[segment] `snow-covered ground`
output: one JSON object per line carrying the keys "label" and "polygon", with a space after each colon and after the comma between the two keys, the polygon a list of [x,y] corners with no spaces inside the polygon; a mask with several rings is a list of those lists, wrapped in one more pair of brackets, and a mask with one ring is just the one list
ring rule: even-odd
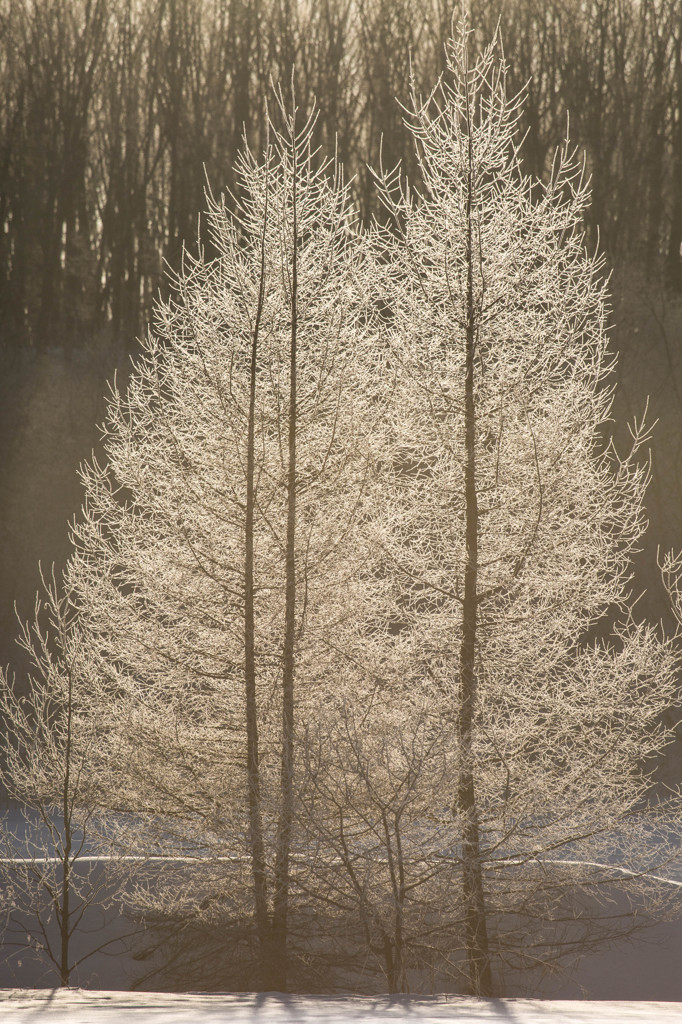
{"label": "snow-covered ground", "polygon": [[434,997],[425,999],[397,998],[340,998],[287,996],[276,994],[244,994],[232,995],[129,993],[75,990],[36,991],[15,989],[0,992],[0,1018],[3,1024],[107,1024],[227,1024],[395,1024],[439,1024],[453,1020],[460,1024],[483,1024],[497,1021],[512,1024],[631,1024],[682,1024],[682,1003],[648,1002],[608,1002],[511,999],[507,1000]]}

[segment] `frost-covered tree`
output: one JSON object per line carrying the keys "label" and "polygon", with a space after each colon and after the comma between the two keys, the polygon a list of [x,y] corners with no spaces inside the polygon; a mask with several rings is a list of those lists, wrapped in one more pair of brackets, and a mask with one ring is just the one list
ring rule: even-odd
{"label": "frost-covered tree", "polygon": [[139,816],[123,841],[199,856],[194,878],[155,884],[157,897],[186,919],[255,920],[259,949],[253,985],[283,990],[287,987],[287,935],[294,823],[295,729],[336,693],[339,653],[351,648],[356,610],[372,596],[355,570],[367,546],[358,522],[367,465],[359,429],[365,401],[355,351],[361,335],[352,327],[354,263],[348,195],[337,166],[320,160],[311,147],[314,116],[304,123],[294,101],[288,109],[281,97],[263,158],[244,152],[237,163],[239,188],[233,206],[210,199],[207,217],[217,258],[186,259],[170,300],[159,308],[126,392],[112,390],[103,440],[107,461],[84,468],[85,512],[72,532],[76,550],[67,569],[99,683],[92,697],[92,716],[102,739],[98,781],[105,802]]}
{"label": "frost-covered tree", "polygon": [[44,598],[37,598],[33,622],[23,624],[18,641],[29,657],[30,669],[27,680],[18,680],[5,672],[0,675],[0,714],[4,731],[0,748],[0,779],[15,805],[0,821],[0,885],[2,892],[4,924],[0,934],[0,943],[11,961],[37,956],[56,973],[62,986],[67,986],[87,960],[104,949],[113,952],[123,949],[121,930],[110,924],[103,937],[100,931],[83,938],[92,927],[93,914],[110,906],[118,890],[110,857],[100,857],[93,839],[98,834],[88,772],[95,740],[90,729],[82,727],[89,694],[88,660],[73,628],[74,610],[69,595],[60,593],[54,576],[44,583]]}
{"label": "frost-covered tree", "polygon": [[[476,994],[492,992],[491,957],[518,967],[544,960],[548,945],[521,938],[524,920],[556,917],[567,893],[605,893],[618,878],[604,863],[616,852],[622,868],[644,873],[668,852],[648,839],[651,819],[674,810],[665,802],[649,803],[652,761],[671,737],[660,715],[677,700],[675,657],[653,627],[636,623],[629,588],[632,558],[645,525],[643,499],[648,477],[645,429],[634,428],[632,451],[621,457],[609,441],[610,369],[603,263],[585,251],[581,227],[589,192],[568,145],[557,154],[550,179],[544,183],[523,173],[519,158],[518,118],[523,99],[506,94],[504,61],[493,43],[475,62],[469,56],[467,31],[447,48],[447,72],[427,98],[415,96],[407,117],[415,139],[423,185],[415,195],[395,171],[381,173],[381,187],[394,227],[374,234],[375,262],[371,291],[379,334],[374,377],[391,384],[374,390],[383,425],[375,431],[377,475],[369,528],[388,585],[366,631],[386,661],[385,714],[410,721],[411,709],[428,694],[434,721],[449,723],[455,780],[449,793],[433,793],[432,820],[457,822],[458,836],[450,855],[460,862],[463,943],[469,985]],[[635,874],[619,875],[626,890],[638,890]],[[652,883],[643,876],[638,891],[652,893]]]}

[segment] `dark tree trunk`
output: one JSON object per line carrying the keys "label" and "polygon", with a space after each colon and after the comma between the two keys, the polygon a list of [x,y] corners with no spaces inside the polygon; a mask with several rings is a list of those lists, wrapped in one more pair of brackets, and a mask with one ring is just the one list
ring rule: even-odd
{"label": "dark tree trunk", "polygon": [[267,898],[267,886],[261,803],[258,716],[256,689],[254,579],[255,446],[255,407],[257,383],[258,347],[265,286],[265,240],[268,213],[266,189],[266,203],[261,243],[261,260],[259,290],[250,354],[249,404],[247,432],[244,587],[245,591],[245,677],[247,756],[247,774],[251,859],[256,920],[260,954],[262,982],[267,988],[271,951],[271,940]]}
{"label": "dark tree trunk", "polygon": [[69,672],[68,683],[66,717],[65,771],[62,794],[62,809],[64,829],[64,844],[61,852],[62,866],[62,881],[61,908],[59,920],[60,928],[60,983],[63,988],[69,985],[71,969],[69,961],[70,951],[70,914],[71,876],[72,826],[71,779],[72,735],[73,701],[73,680]]}
{"label": "dark tree trunk", "polygon": [[477,307],[474,292],[473,211],[473,165],[471,136],[473,125],[468,111],[469,143],[466,212],[467,277],[465,346],[464,419],[465,460],[464,471],[465,499],[465,565],[457,731],[460,762],[457,790],[456,810],[461,820],[466,953],[472,992],[477,995],[492,995],[492,986],[483,883],[480,855],[479,826],[474,774],[472,732],[477,696],[476,659],[478,595],[478,542],[479,518],[477,497],[475,444],[476,420],[474,387],[475,355],[477,340]]}
{"label": "dark tree trunk", "polygon": [[290,856],[293,816],[295,636],[296,626],[296,570],[295,551],[296,529],[296,461],[297,407],[298,261],[297,182],[297,155],[295,131],[295,101],[292,94],[292,238],[290,372],[288,423],[287,486],[287,517],[285,567],[285,619],[283,653],[281,799],[280,817],[278,825],[275,870],[275,887],[273,908],[274,974],[277,991],[286,991],[288,978],[287,926],[290,878]]}
{"label": "dark tree trunk", "polygon": [[671,214],[671,223],[667,256],[667,283],[675,291],[682,292],[682,126],[682,17],[678,17],[678,24],[674,42],[675,54],[674,87],[674,101],[672,105],[673,133],[672,143],[673,149],[673,202]]}

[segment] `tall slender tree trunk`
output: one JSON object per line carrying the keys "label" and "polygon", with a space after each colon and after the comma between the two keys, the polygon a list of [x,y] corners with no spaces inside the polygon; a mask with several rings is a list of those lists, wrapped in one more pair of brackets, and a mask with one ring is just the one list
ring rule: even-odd
{"label": "tall slender tree trunk", "polygon": [[70,887],[71,883],[70,876],[71,837],[69,824],[65,818],[65,843],[62,855],[62,895],[60,915],[60,986],[65,987],[69,986],[70,974],[69,960],[70,942]]}
{"label": "tall slender tree trunk", "polygon": [[479,826],[473,765],[472,734],[477,695],[476,656],[478,597],[478,546],[479,516],[477,499],[475,442],[476,424],[474,385],[475,353],[478,330],[478,321],[474,289],[473,216],[473,169],[471,112],[467,111],[469,137],[466,212],[466,304],[464,418],[465,461],[464,468],[465,502],[465,563],[462,632],[460,651],[459,702],[457,712],[457,732],[460,755],[456,807],[462,824],[463,893],[465,908],[465,940],[470,982],[474,995],[492,995],[492,985],[480,851]]}
{"label": "tall slender tree trunk", "polygon": [[69,955],[70,951],[70,916],[71,862],[72,840],[70,792],[71,772],[72,738],[73,698],[73,680],[69,672],[67,697],[66,722],[65,771],[62,794],[62,808],[64,831],[64,843],[62,851],[62,886],[60,920],[60,983],[63,988],[69,985],[70,975]]}
{"label": "tall slender tree trunk", "polygon": [[682,292],[682,120],[682,17],[678,17],[674,42],[674,89],[672,139],[673,171],[673,197],[669,238],[668,242],[666,283],[676,292]]}
{"label": "tall slender tree trunk", "polygon": [[254,580],[255,445],[255,406],[256,398],[259,336],[265,290],[265,240],[268,213],[266,188],[265,212],[261,242],[261,260],[259,290],[250,354],[249,404],[247,434],[244,589],[245,599],[244,671],[245,675],[247,754],[247,775],[251,861],[256,919],[263,984],[268,988],[271,957],[270,925],[268,912],[266,866],[262,822],[258,724],[256,690]]}
{"label": "tall slender tree trunk", "polygon": [[[296,449],[297,415],[298,245],[297,201],[297,157],[295,123],[292,123],[292,245],[290,352],[289,356],[290,382],[288,420],[287,486],[287,518],[285,564],[285,619],[283,653],[282,709],[281,808],[276,841],[275,886],[273,905],[273,937],[277,990],[286,992],[288,967],[287,946],[287,925],[290,879],[290,854],[293,812],[295,639],[296,585],[295,544],[296,534]],[[292,84],[293,122],[296,111]]]}

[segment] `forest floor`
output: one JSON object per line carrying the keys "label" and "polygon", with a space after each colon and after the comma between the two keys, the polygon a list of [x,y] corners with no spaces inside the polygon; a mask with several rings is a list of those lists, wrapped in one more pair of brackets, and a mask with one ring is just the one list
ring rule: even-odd
{"label": "forest floor", "polygon": [[663,1024],[682,1023],[682,1002],[621,1002],[517,999],[478,999],[463,997],[412,998],[408,997],[355,998],[281,995],[276,993],[226,995],[193,993],[184,994],[89,991],[80,989],[34,990],[11,989],[0,992],[0,1018],[4,1024],[114,1024],[264,1024],[434,1024],[452,1020],[462,1024],[484,1024],[488,1022],[507,1022],[511,1024]]}

